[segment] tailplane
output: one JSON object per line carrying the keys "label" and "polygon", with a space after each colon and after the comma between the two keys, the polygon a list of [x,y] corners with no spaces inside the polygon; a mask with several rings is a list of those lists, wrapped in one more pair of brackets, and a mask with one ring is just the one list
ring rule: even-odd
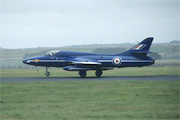
{"label": "tailplane", "polygon": [[147,55],[147,53],[151,53],[149,50],[153,40],[153,37],[148,37],[150,38],[147,38],[141,42],[131,49],[119,55],[129,56],[133,56],[142,57]]}

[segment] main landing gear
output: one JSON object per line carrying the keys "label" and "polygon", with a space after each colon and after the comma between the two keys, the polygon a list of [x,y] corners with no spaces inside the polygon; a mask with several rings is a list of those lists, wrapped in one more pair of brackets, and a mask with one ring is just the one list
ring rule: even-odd
{"label": "main landing gear", "polygon": [[[85,78],[87,74],[86,71],[79,71],[79,74],[81,78]],[[95,74],[97,77],[101,77],[102,73],[102,70],[96,70]]]}
{"label": "main landing gear", "polygon": [[45,74],[46,76],[50,76],[50,72],[48,71],[48,67],[46,67],[46,71]]}
{"label": "main landing gear", "polygon": [[85,78],[86,76],[86,71],[79,71],[79,74],[81,78]]}
{"label": "main landing gear", "polygon": [[96,72],[95,73],[97,77],[101,77],[102,73],[102,70],[96,70]]}

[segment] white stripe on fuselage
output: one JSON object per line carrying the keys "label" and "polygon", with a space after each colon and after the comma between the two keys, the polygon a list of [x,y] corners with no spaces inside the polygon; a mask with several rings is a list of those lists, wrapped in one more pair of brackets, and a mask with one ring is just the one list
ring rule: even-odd
{"label": "white stripe on fuselage", "polygon": [[[66,62],[66,60],[40,60],[37,62]],[[28,60],[28,62],[36,62],[36,60]]]}
{"label": "white stripe on fuselage", "polygon": [[[37,62],[35,61],[37,60],[28,60],[29,64],[31,62],[39,63],[40,62],[68,62],[65,60],[41,60]],[[122,60],[122,64],[124,62],[153,62],[150,60]],[[102,63],[104,62],[106,63],[109,62],[107,63],[112,63],[112,60],[97,60]],[[84,63],[85,65],[86,62],[78,62],[83,64]],[[94,63],[93,61],[92,64]]]}
{"label": "white stripe on fuselage", "polygon": [[112,60],[97,60],[100,62],[112,62]]}
{"label": "white stripe on fuselage", "polygon": [[153,62],[150,60],[122,60],[122,62]]}
{"label": "white stripe on fuselage", "polygon": [[[125,62],[153,62],[150,60],[123,60],[122,58],[122,63]],[[112,62],[112,60],[99,60],[99,62]]]}

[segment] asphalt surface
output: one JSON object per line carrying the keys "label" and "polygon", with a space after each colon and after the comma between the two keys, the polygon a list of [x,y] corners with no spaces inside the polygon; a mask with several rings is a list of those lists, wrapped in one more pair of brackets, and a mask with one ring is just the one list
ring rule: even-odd
{"label": "asphalt surface", "polygon": [[180,80],[180,76],[119,76],[117,77],[99,77],[101,78],[91,77],[84,78],[76,77],[49,77],[33,78],[0,78],[0,82],[35,82],[39,81],[37,82],[53,81],[178,81]]}

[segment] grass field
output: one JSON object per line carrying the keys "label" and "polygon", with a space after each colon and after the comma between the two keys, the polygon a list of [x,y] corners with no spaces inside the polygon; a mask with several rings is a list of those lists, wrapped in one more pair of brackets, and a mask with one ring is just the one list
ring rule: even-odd
{"label": "grass field", "polygon": [[179,81],[66,81],[62,81],[60,82],[33,82],[1,83],[1,91],[0,108],[1,112],[0,117],[3,120],[17,120],[21,119],[40,120],[57,120],[55,119],[62,120],[121,120],[131,119],[152,120],[162,120],[166,119],[171,120],[179,120],[180,117],[179,112],[180,107],[179,104]]}
{"label": "grass field", "polygon": [[[180,70],[179,66],[176,67],[168,66],[164,67],[146,67],[138,68],[140,67],[130,68],[121,68],[112,70],[104,71],[102,76],[152,76],[169,75],[178,75],[180,74]],[[45,68],[40,68],[38,72],[34,69],[1,69],[0,74],[1,78],[14,77],[44,77],[45,75]],[[79,77],[79,76],[78,72],[73,72],[65,71],[61,68],[52,68],[53,71],[49,71],[51,72],[51,76],[49,77]],[[95,75],[95,71],[88,71],[87,73],[87,77],[94,77]]]}
{"label": "grass field", "polygon": [[[179,120],[180,116],[179,111],[180,113],[180,93],[179,88],[180,84],[179,81],[61,81],[57,82],[22,82],[0,83],[0,119],[5,120],[17,120],[21,119],[40,120],[106,120],[127,120],[131,119],[152,120]],[[165,66],[167,67],[153,67],[131,68],[126,68],[104,71],[103,76],[147,76],[170,75],[180,75],[179,67]],[[1,69],[0,74],[1,78],[22,77],[44,77],[45,69],[41,67],[39,73],[34,69]],[[78,72],[69,72],[59,69],[55,68],[51,73],[50,77],[79,77]],[[95,77],[94,71],[89,71],[87,77]]]}

